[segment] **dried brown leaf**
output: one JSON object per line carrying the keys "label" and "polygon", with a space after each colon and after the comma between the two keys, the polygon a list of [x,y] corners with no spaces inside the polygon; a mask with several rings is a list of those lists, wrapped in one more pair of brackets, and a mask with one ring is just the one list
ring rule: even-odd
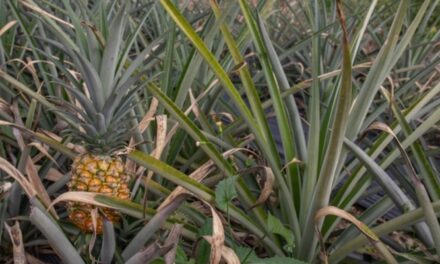
{"label": "dried brown leaf", "polygon": [[171,246],[161,246],[158,241],[154,241],[156,242],[151,243],[148,247],[140,251],[134,255],[128,260],[132,263],[149,263],[156,258],[165,254],[170,250]]}
{"label": "dried brown leaf", "polygon": [[5,119],[7,119],[7,121],[12,122],[13,118],[13,114],[11,110],[10,105],[2,98],[0,98],[0,112]]}
{"label": "dried brown leaf", "polygon": [[249,208],[254,208],[254,207],[264,203],[270,196],[273,190],[273,189],[275,178],[274,174],[271,168],[266,166],[263,166],[262,168],[264,176],[264,183],[263,188],[261,191],[260,195],[254,205],[253,205]]}
{"label": "dried brown leaf", "polygon": [[150,105],[149,109],[144,117],[139,124],[139,129],[142,134],[147,128],[148,128],[149,124],[155,118],[153,118],[156,113],[158,105],[158,100],[155,98],[153,98]]}
{"label": "dried brown leaf", "polygon": [[93,253],[93,249],[96,241],[97,235],[97,228],[98,214],[98,210],[97,208],[93,208],[90,213],[92,220],[93,229],[93,233],[88,245],[89,256],[93,263],[97,262],[96,261],[96,260]]}
{"label": "dried brown leaf", "polygon": [[13,184],[9,182],[5,182],[1,184],[0,185],[0,194],[3,194],[7,192],[11,189],[12,185]]}
{"label": "dried brown leaf", "polygon": [[[239,264],[241,263],[239,258],[234,251],[230,248],[224,245],[223,244],[222,251],[222,257],[224,261],[228,264]],[[212,239],[211,236],[204,236],[204,239],[211,243]]]}
{"label": "dried brown leaf", "polygon": [[23,241],[22,234],[18,221],[16,221],[14,225],[10,226],[6,223],[5,222],[5,227],[8,233],[10,238],[13,245],[14,264],[26,264],[27,262],[26,257],[26,253],[24,247]]}
{"label": "dried brown leaf", "polygon": [[315,222],[318,222],[320,218],[329,215],[334,215],[342,218],[352,223],[353,224],[362,232],[372,240],[374,241],[378,241],[379,239],[377,235],[368,228],[365,224],[349,213],[343,210],[333,206],[328,206],[323,208],[322,208],[316,213],[315,218]]}
{"label": "dried brown leaf", "polygon": [[[156,147],[153,151],[151,155],[157,159],[160,159],[160,155],[161,156],[166,144],[165,140],[166,136],[167,126],[167,117],[164,115],[157,115],[156,118],[157,127],[156,134]],[[147,182],[151,179],[153,175],[153,171],[150,170],[147,175]],[[146,200],[147,196],[147,192],[145,192],[144,197],[144,206],[147,202]],[[138,177],[136,185],[140,185],[141,177]],[[142,167],[142,175],[145,168]],[[133,196],[135,192],[133,192],[132,196]]]}
{"label": "dried brown leaf", "polygon": [[165,263],[168,264],[174,264],[176,255],[177,247],[180,237],[181,233],[183,229],[183,225],[181,224],[174,224],[164,244],[167,246],[172,246],[172,248],[165,254],[164,259]]}
{"label": "dried brown leaf", "polygon": [[21,3],[33,11],[39,14],[50,18],[62,24],[71,28],[74,28],[74,26],[70,23],[55,16],[45,11],[39,7],[25,0],[22,0]]}
{"label": "dried brown leaf", "polygon": [[59,180],[63,177],[63,174],[58,170],[54,168],[50,168],[47,173],[45,179],[53,182],[57,182]]}
{"label": "dried brown leaf", "polygon": [[396,138],[396,136],[394,132],[389,126],[384,123],[380,122],[373,122],[366,130],[366,131],[375,130],[380,130],[389,134]]}
{"label": "dried brown leaf", "polygon": [[97,206],[111,208],[116,209],[110,206],[99,202],[95,200],[95,196],[98,195],[103,195],[99,193],[87,192],[66,192],[57,197],[50,205],[49,208],[51,208],[56,204],[60,202],[71,201],[80,202],[90,204]]}
{"label": "dried brown leaf", "polygon": [[[315,216],[314,221],[316,225],[319,222],[320,218],[328,215],[332,215],[340,217],[350,222],[355,225],[357,229],[363,233],[372,243],[372,244],[381,254],[383,256],[391,263],[397,263],[394,258],[385,245],[381,242],[379,238],[369,227],[349,213],[343,210],[333,206],[329,206],[319,209]],[[325,253],[324,246],[322,236],[319,230],[317,229],[320,238],[320,242]]]}
{"label": "dried brown leaf", "polygon": [[305,164],[302,161],[296,158],[293,158],[292,160],[285,164],[281,170],[285,170],[288,166],[295,164]]}
{"label": "dried brown leaf", "polygon": [[14,26],[17,22],[16,20],[13,20],[9,22],[4,26],[0,29],[0,37],[7,31]]}
{"label": "dried brown leaf", "polygon": [[221,258],[223,249],[225,236],[222,222],[219,216],[216,211],[212,206],[207,203],[206,203],[210,208],[212,216],[213,222],[213,229],[212,236],[210,236],[208,241],[211,245],[210,262],[212,264],[216,264],[220,263]]}
{"label": "dried brown leaf", "polygon": [[224,246],[223,247],[222,252],[222,256],[224,260],[225,260],[227,264],[240,264],[240,260],[236,254],[231,248]]}
{"label": "dried brown leaf", "polygon": [[[42,154],[48,158],[55,164],[58,166],[59,166],[55,159],[48,153],[47,148],[42,143],[38,142],[33,142],[29,144],[28,145],[28,146],[32,146],[38,149]],[[35,159],[34,162],[36,162]]]}
{"label": "dried brown leaf", "polygon": [[201,112],[198,106],[197,101],[194,96],[192,90],[193,89],[189,89],[189,94],[190,100],[192,107],[192,111],[197,119],[200,117],[201,113]]}
{"label": "dried brown leaf", "polygon": [[12,129],[12,131],[16,139],[18,144],[21,151],[23,151],[26,146],[25,142],[20,131],[22,130],[16,128],[18,128],[25,127],[23,121],[22,121],[18,105],[18,101],[16,100],[14,100],[12,104],[11,109],[13,114],[14,122],[17,126],[13,126]]}
{"label": "dried brown leaf", "polygon": [[28,196],[30,198],[34,197],[37,193],[36,191],[26,177],[18,170],[11,164],[6,160],[1,157],[0,158],[0,170],[4,171],[7,174],[15,179],[20,185]]}
{"label": "dried brown leaf", "polygon": [[[43,184],[36,168],[34,164],[30,158],[28,157],[26,165],[26,171],[30,182],[36,191],[37,191],[38,195],[43,203],[46,207],[49,207],[51,203],[51,200]],[[50,210],[53,215],[58,219],[58,216],[55,210],[53,208]]]}

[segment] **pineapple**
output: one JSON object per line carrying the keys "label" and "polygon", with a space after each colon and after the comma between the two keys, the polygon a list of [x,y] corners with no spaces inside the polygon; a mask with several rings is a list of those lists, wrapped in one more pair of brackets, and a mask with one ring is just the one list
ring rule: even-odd
{"label": "pineapple", "polygon": [[[121,7],[119,11],[108,21],[109,25],[106,34],[96,34],[96,28],[90,27],[76,28],[71,36],[84,36],[83,41],[87,41],[87,45],[76,45],[65,38],[59,38],[60,43],[53,40],[48,42],[70,57],[73,69],[67,70],[64,64],[54,59],[55,63],[64,74],[68,81],[65,86],[68,93],[71,98],[70,102],[56,100],[63,109],[57,114],[69,124],[68,132],[74,142],[83,145],[87,151],[74,159],[71,170],[71,179],[68,185],[69,191],[81,191],[98,193],[122,199],[129,199],[130,193],[128,182],[130,178],[124,167],[124,161],[116,154],[124,149],[132,130],[130,126],[130,114],[135,104],[134,100],[138,87],[135,83],[140,79],[132,74],[136,71],[135,64],[139,66],[142,60],[131,60],[132,65],[125,67],[130,63],[127,59],[129,47],[124,47],[124,33],[126,26],[126,15],[125,8]],[[120,217],[116,211],[106,208],[97,208],[96,229],[94,227],[91,212],[96,206],[79,202],[68,202],[68,217],[81,231],[102,233],[103,217],[117,223]],[[99,37],[107,36],[104,43]],[[57,28],[51,28],[56,32]]]}
{"label": "pineapple", "polygon": [[[129,177],[125,171],[124,165],[121,158],[108,156],[85,154],[75,158],[72,167],[72,177],[68,185],[70,191],[86,191],[99,193],[113,196],[122,199],[129,199],[130,191],[127,184]],[[93,223],[91,213],[93,206],[87,204],[81,203],[70,202],[68,207],[69,217],[75,225],[79,227],[82,231],[90,232],[94,231]],[[109,220],[113,222],[118,222],[119,216],[114,210],[103,208],[99,212]],[[96,220],[96,232],[101,234],[103,224],[101,215]]]}

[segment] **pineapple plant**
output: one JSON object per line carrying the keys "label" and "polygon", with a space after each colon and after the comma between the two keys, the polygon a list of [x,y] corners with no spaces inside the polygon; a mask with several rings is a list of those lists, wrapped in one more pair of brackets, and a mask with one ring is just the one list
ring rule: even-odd
{"label": "pineapple plant", "polygon": [[[76,35],[82,36],[82,40],[87,42],[86,46],[76,45],[72,42],[70,37],[65,34],[54,24],[50,24],[52,31],[56,31],[59,42],[51,40],[48,42],[72,59],[73,69],[67,69],[60,60],[52,60],[64,72],[68,82],[64,85],[71,99],[68,101],[56,99],[55,102],[61,106],[60,116],[69,124],[68,134],[74,142],[83,146],[86,151],[74,159],[71,169],[71,178],[68,184],[69,191],[78,191],[98,193],[126,200],[130,198],[130,190],[128,184],[130,178],[124,166],[123,160],[118,154],[123,150],[132,130],[129,115],[135,104],[134,100],[136,95],[135,83],[139,78],[131,76],[134,70],[127,69],[125,61],[129,49],[123,46],[123,37],[126,24],[126,8],[122,8],[109,20],[108,32],[97,32],[97,27],[83,23],[81,30],[76,30]],[[106,208],[101,208],[88,204],[73,201],[68,203],[68,217],[81,231],[103,233],[103,217],[115,223],[120,217],[116,211]],[[95,218],[91,212],[96,209],[97,213]],[[105,40],[101,36],[108,36]]]}

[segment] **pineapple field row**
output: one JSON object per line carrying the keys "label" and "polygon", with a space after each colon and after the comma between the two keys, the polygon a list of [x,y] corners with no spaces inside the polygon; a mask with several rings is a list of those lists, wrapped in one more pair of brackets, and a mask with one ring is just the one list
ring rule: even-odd
{"label": "pineapple field row", "polygon": [[269,1],[118,0],[94,1],[0,0],[0,263],[104,263],[228,264],[329,263],[440,263],[440,106],[440,0],[413,1],[297,0]]}

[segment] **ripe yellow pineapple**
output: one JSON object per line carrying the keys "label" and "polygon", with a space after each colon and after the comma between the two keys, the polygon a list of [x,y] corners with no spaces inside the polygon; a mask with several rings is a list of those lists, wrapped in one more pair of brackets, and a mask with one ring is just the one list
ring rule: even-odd
{"label": "ripe yellow pineapple", "polygon": [[[123,163],[119,157],[103,156],[99,155],[85,154],[75,158],[72,168],[72,177],[68,185],[70,191],[85,191],[101,193],[122,199],[129,199],[130,191],[127,184],[129,177],[125,171]],[[75,202],[70,202],[68,210],[70,219],[82,230],[88,232],[93,232],[93,223],[91,213],[94,207],[87,204]],[[96,220],[96,232],[101,234],[103,224],[102,215],[114,223],[120,219],[118,213],[111,209],[101,208],[99,217]]]}

